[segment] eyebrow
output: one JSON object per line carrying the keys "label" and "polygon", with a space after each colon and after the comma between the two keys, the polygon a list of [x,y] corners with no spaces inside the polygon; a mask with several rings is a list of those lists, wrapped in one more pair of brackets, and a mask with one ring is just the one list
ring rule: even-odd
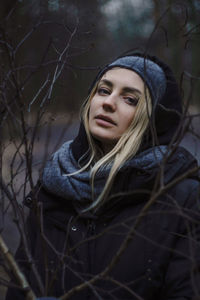
{"label": "eyebrow", "polygon": [[[130,87],[124,87],[123,90],[124,92],[133,93],[137,92],[138,94],[142,95],[142,92],[136,88]],[[110,87],[111,88],[113,87],[113,83],[110,81],[106,79],[102,79],[99,83],[99,84],[103,83]]]}

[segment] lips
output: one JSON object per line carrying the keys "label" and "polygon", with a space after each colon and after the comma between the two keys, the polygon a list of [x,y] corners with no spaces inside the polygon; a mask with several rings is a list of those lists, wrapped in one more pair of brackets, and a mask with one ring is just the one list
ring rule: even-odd
{"label": "lips", "polygon": [[109,117],[104,115],[98,115],[94,118],[98,120],[102,120],[105,121],[114,125],[118,125]]}

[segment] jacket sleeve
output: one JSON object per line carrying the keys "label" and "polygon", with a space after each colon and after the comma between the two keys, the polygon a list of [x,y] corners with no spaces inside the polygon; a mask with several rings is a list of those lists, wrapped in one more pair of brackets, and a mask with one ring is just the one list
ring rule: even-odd
{"label": "jacket sleeve", "polygon": [[[189,192],[189,188],[187,184],[182,190],[183,194],[185,191],[188,196],[187,197],[187,205],[181,209],[181,220],[180,229],[179,233],[173,233],[177,235],[176,242],[167,270],[165,277],[165,283],[163,288],[161,300],[195,300],[200,294],[200,206],[199,187],[199,183],[193,182],[192,188]],[[185,189],[188,189],[187,193]]]}
{"label": "jacket sleeve", "polygon": [[[37,230],[36,220],[34,212],[31,209],[30,212],[27,218],[25,225],[25,230],[27,242],[28,249],[30,256],[32,256],[36,238],[36,228]],[[18,264],[21,270],[25,276],[28,282],[30,283],[29,274],[30,276],[31,266],[31,257],[28,260],[24,245],[21,238],[20,244],[16,252],[15,257],[16,261]],[[25,294],[20,287],[18,288],[13,288],[9,287],[7,293],[6,300],[13,300],[13,299],[17,300],[21,300],[25,299]],[[15,285],[17,285],[15,279],[11,277],[11,282]],[[30,203],[31,197],[29,196],[24,200],[29,202],[30,205]]]}

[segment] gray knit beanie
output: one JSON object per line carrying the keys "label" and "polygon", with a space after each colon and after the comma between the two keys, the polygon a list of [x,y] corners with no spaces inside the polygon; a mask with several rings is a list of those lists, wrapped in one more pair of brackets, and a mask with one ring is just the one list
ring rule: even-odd
{"label": "gray knit beanie", "polygon": [[119,58],[106,66],[101,70],[97,76],[96,81],[103,76],[104,73],[111,69],[115,67],[119,67],[129,69],[137,73],[144,81],[147,85],[149,89],[151,96],[153,104],[156,105],[160,100],[164,96],[166,88],[166,78],[164,72],[160,66],[154,62],[146,58],[137,56],[126,56]]}

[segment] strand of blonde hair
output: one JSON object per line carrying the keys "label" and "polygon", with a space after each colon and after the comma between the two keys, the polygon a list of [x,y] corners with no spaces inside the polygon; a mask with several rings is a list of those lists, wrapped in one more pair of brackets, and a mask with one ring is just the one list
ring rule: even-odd
{"label": "strand of blonde hair", "polygon": [[[96,209],[102,205],[106,200],[111,188],[117,173],[121,167],[125,162],[136,154],[141,144],[143,136],[148,126],[152,108],[151,100],[149,90],[145,87],[145,94],[144,98],[139,103],[133,120],[127,131],[123,134],[117,143],[110,152],[105,155],[96,161],[92,167],[90,173],[91,171],[92,204],[85,210]],[[82,114],[91,153],[91,156],[95,158],[98,152],[98,147],[95,141],[91,135],[89,129],[89,113],[90,103],[96,91],[98,83],[97,83],[91,92],[90,96],[85,104]],[[108,164],[112,165],[111,169],[107,178],[105,186],[100,194],[97,199],[94,199],[94,186],[95,176],[98,171],[103,167],[110,165]]]}

